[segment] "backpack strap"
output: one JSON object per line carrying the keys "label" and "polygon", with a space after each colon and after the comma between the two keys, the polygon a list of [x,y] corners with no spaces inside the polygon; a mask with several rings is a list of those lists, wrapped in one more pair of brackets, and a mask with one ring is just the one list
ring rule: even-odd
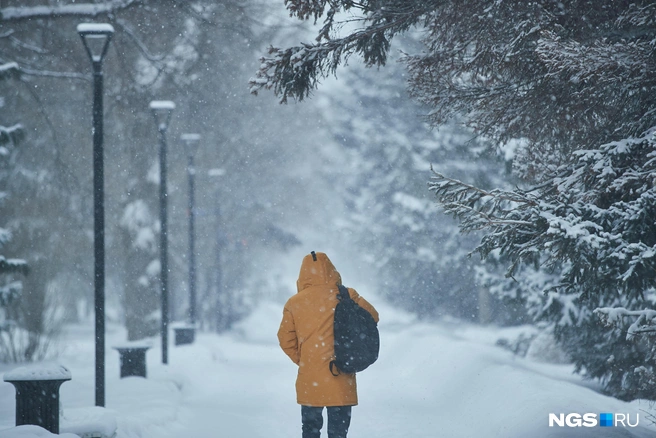
{"label": "backpack strap", "polygon": [[[337,376],[340,374],[341,374],[338,367],[337,368],[336,362],[335,360],[331,360],[329,365],[330,371],[333,376]],[[337,370],[337,373],[334,372],[334,369]]]}
{"label": "backpack strap", "polygon": [[347,287],[343,286],[345,285],[337,284],[339,292],[337,296],[340,301],[346,301],[351,300],[351,298],[347,288]]}

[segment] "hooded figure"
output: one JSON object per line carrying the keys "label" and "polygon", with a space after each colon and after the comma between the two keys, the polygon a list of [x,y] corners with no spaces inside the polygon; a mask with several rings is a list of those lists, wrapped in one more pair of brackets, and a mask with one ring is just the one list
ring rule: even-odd
{"label": "hooded figure", "polygon": [[[283,350],[299,368],[296,383],[297,401],[301,406],[316,407],[353,406],[358,404],[355,374],[340,374],[335,376],[331,373],[329,364],[334,358],[334,343],[333,324],[335,307],[338,302],[338,287],[341,283],[341,276],[325,253],[314,252],[304,257],[297,282],[297,293],[288,300],[284,308],[283,317],[278,334],[280,345]],[[354,301],[369,312],[377,322],[379,318],[376,309],[353,289],[349,288],[349,294]]]}

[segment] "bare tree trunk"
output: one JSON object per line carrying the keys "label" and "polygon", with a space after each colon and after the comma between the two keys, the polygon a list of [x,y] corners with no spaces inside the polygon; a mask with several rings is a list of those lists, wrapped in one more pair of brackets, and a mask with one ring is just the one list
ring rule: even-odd
{"label": "bare tree trunk", "polygon": [[478,319],[480,324],[486,324],[492,321],[492,298],[488,290],[483,287],[479,287],[478,294]]}
{"label": "bare tree trunk", "polygon": [[160,305],[159,300],[159,275],[153,264],[157,263],[157,254],[149,247],[143,247],[136,244],[138,237],[139,231],[124,226],[120,228],[123,250],[123,292],[122,303],[124,308],[125,322],[129,341],[141,339],[158,334],[159,319],[155,317]]}

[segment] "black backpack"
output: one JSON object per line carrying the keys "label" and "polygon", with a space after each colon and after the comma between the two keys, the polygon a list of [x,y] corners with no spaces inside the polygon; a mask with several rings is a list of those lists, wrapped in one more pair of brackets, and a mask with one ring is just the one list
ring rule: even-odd
{"label": "black backpack", "polygon": [[[376,361],[378,357],[380,342],[377,324],[371,314],[351,299],[347,288],[342,285],[338,285],[339,291],[338,297],[339,301],[335,307],[334,318],[334,360],[330,362],[330,370],[333,375],[337,376],[340,372],[350,374],[362,371]],[[338,368],[335,373],[334,367]]]}

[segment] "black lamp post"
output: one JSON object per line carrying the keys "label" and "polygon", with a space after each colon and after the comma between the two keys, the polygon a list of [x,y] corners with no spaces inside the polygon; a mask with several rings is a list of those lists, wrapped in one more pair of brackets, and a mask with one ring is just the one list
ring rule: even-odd
{"label": "black lamp post", "polygon": [[167,161],[166,154],[167,150],[166,139],[166,133],[175,105],[173,101],[150,101],[150,108],[153,114],[159,133],[160,185],[160,193],[159,197],[160,203],[160,254],[161,276],[161,329],[162,351],[162,364],[168,364],[168,330],[169,320],[168,287],[168,267],[167,204],[166,165]]}
{"label": "black lamp post", "polygon": [[93,67],[93,82],[94,86],[93,99],[93,166],[94,220],[94,286],[95,314],[95,392],[96,406],[105,406],[105,400],[105,257],[104,226],[104,170],[103,147],[103,83],[102,62],[107,52],[114,29],[110,24],[82,23],[77,26],[77,31],[82,40]]}
{"label": "black lamp post", "polygon": [[187,154],[188,162],[187,170],[188,174],[189,196],[189,202],[188,206],[189,212],[189,322],[193,327],[196,322],[196,277],[195,254],[195,200],[194,196],[195,182],[195,177],[194,156],[198,146],[201,136],[198,134],[189,133],[180,135]]}

